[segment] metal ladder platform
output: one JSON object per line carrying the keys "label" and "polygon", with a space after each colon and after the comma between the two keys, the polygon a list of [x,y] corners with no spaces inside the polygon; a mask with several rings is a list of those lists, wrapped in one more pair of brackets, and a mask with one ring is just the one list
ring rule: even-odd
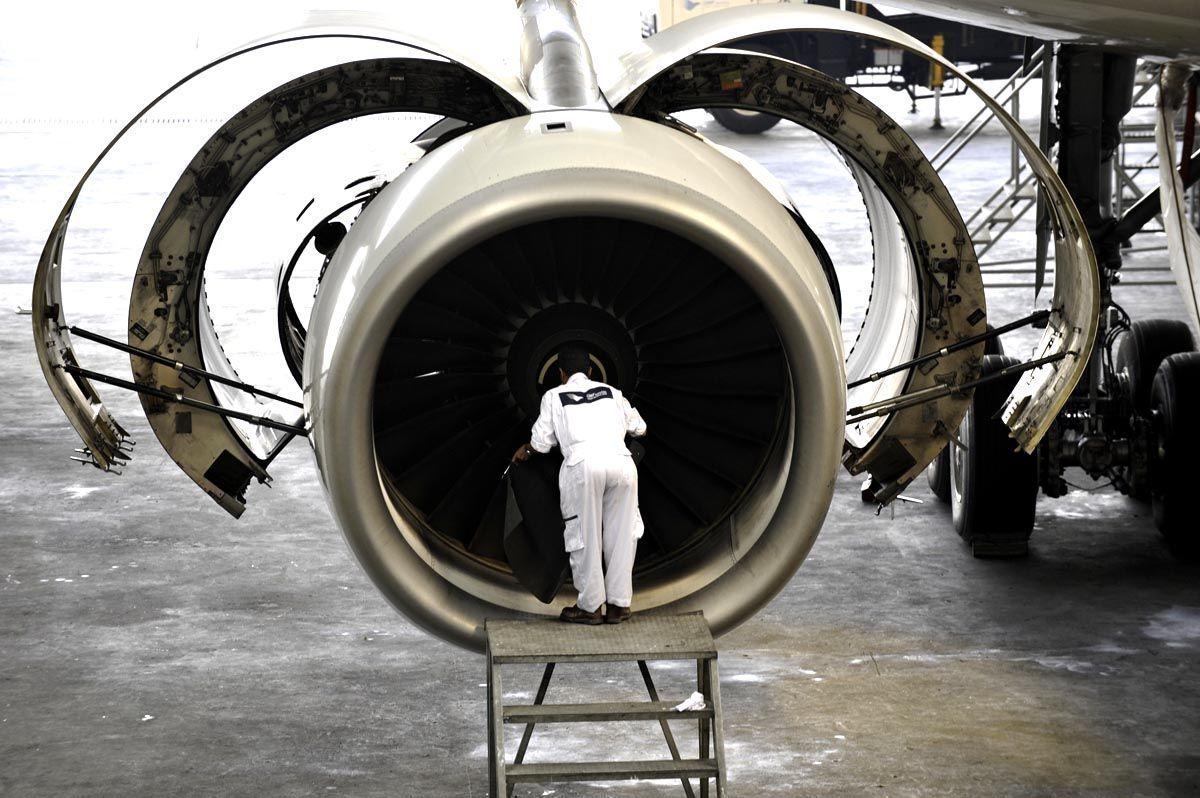
{"label": "metal ladder platform", "polygon": [[[565,623],[554,620],[490,620],[485,623],[486,636],[490,796],[497,798],[511,796],[515,783],[618,780],[633,778],[679,778],[688,798],[695,798],[690,779],[698,778],[701,798],[709,796],[710,780],[716,782],[716,796],[726,795],[726,774],[716,646],[701,612],[679,615],[635,616],[621,624],[591,626]],[[672,758],[655,760],[531,763],[523,762],[535,725],[580,722],[620,722],[658,720]],[[636,661],[650,700],[630,702],[550,704],[543,703],[557,663],[595,663]],[[675,711],[672,702],[660,700],[646,662],[668,660],[696,660],[697,691],[703,694],[705,703],[702,709]],[[511,664],[542,664],[546,665],[533,704],[504,704],[500,666]],[[686,720],[699,722],[698,759],[682,759],[668,720]],[[513,764],[505,763],[504,724],[524,724],[525,728]]]}

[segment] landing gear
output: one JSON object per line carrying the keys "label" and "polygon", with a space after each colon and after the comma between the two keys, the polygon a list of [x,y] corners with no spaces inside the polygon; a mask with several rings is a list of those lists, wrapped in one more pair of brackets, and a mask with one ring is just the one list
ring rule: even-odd
{"label": "landing gear", "polygon": [[951,499],[950,470],[950,452],[955,444],[949,443],[926,469],[926,477],[930,489],[938,500],[944,504],[948,504]]}
{"label": "landing gear", "polygon": [[[1013,453],[1015,445],[995,415],[1013,381],[980,385],[958,435],[966,449],[953,446],[927,471],[931,488],[938,497],[949,495],[957,532],[972,545],[975,555],[1024,553],[1033,523],[1037,489],[1050,499],[1067,494],[1066,470],[1077,467],[1098,483],[1153,504],[1155,522],[1175,554],[1200,557],[1200,531],[1187,500],[1200,491],[1195,453],[1200,450],[1200,357],[1187,324],[1159,319],[1132,322],[1111,293],[1121,274],[1121,245],[1151,217],[1144,212],[1114,216],[1112,164],[1120,139],[1119,122],[1132,106],[1135,63],[1130,56],[1082,46],[1058,45],[1055,51],[1057,90],[1052,96],[1053,82],[1044,82],[1044,108],[1057,97],[1055,125],[1043,115],[1043,142],[1058,141],[1058,171],[1087,226],[1099,267],[1099,328],[1086,379],[1081,381],[1046,431],[1033,456]],[[987,356],[983,373],[994,372],[1000,360]]]}
{"label": "landing gear", "polygon": [[1150,461],[1154,444],[1152,430],[1147,428],[1143,420],[1150,418],[1151,392],[1160,364],[1171,355],[1194,351],[1192,333],[1186,324],[1174,320],[1152,319],[1134,322],[1121,340],[1114,362],[1115,371],[1125,380],[1133,417],[1130,424],[1135,430],[1141,427],[1142,438],[1148,440],[1148,446],[1137,447],[1127,472],[1127,493],[1138,501],[1149,502],[1151,498]]}
{"label": "landing gear", "polygon": [[1200,405],[1200,353],[1190,352],[1168,356],[1158,368],[1151,390],[1150,405],[1153,447],[1150,458],[1151,492],[1155,523],[1174,553],[1191,558],[1200,555],[1200,525],[1196,520],[1193,503],[1197,488],[1196,452],[1200,450],[1200,417],[1196,414]]}
{"label": "landing gear", "polygon": [[762,133],[776,126],[780,121],[780,117],[759,112],[728,108],[709,108],[709,112],[721,126],[732,132],[743,135],[754,135]]}
{"label": "landing gear", "polygon": [[[959,430],[959,438],[966,448],[953,446],[949,456],[950,472],[950,500],[955,530],[971,547],[975,557],[1010,557],[1026,555],[1033,526],[1038,486],[1037,459],[1019,450],[996,414],[1020,377],[1014,376],[982,384],[976,388],[971,404]],[[987,376],[1020,361],[1001,355],[986,355],[983,361],[982,376]]]}
{"label": "landing gear", "polygon": [[1174,354],[1194,351],[1193,337],[1187,324],[1179,321],[1159,319],[1135,321],[1122,339],[1114,364],[1117,371],[1124,373],[1129,381],[1129,388],[1135,411],[1144,414],[1150,409],[1151,391],[1159,365],[1168,357]]}
{"label": "landing gear", "polygon": [[[926,470],[926,474],[928,485],[935,496],[941,503],[948,504],[951,500],[950,452],[954,444],[950,443],[930,464]],[[986,341],[984,351],[985,355],[1004,355],[1003,344],[997,336]],[[987,331],[992,332],[994,328],[987,324]]]}

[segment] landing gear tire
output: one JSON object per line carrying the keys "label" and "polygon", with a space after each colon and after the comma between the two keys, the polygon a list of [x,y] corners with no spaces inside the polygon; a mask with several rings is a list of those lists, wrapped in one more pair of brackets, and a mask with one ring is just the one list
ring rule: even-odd
{"label": "landing gear tire", "polygon": [[[1016,449],[1018,445],[1009,437],[1007,427],[996,416],[1005,399],[1015,386],[1020,375],[1012,375],[977,387],[959,430],[959,438],[967,448],[953,447],[950,457],[952,515],[955,530],[971,547],[975,557],[1016,557],[1026,555],[1034,521],[1038,487],[1037,458]],[[1020,361],[1001,355],[986,355],[982,365],[982,377]]]}
{"label": "landing gear tire", "polygon": [[1200,556],[1200,525],[1195,521],[1194,500],[1197,488],[1195,458],[1200,448],[1200,419],[1195,412],[1200,403],[1200,353],[1190,352],[1168,356],[1158,368],[1152,387],[1150,403],[1154,446],[1150,459],[1150,474],[1153,514],[1156,525],[1175,554],[1190,559]]}
{"label": "landing gear tire", "polygon": [[950,451],[953,447],[953,443],[949,443],[926,468],[926,476],[929,487],[935,496],[941,503],[946,504],[951,501],[950,468]]}
{"label": "landing gear tire", "polygon": [[[1117,372],[1125,374],[1132,408],[1137,415],[1145,418],[1149,416],[1152,390],[1160,364],[1170,355],[1194,351],[1194,341],[1190,330],[1186,324],[1178,321],[1158,319],[1136,321],[1121,339],[1114,366]],[[1146,469],[1130,469],[1128,494],[1137,501],[1151,502],[1151,483]]]}
{"label": "landing gear tire", "polygon": [[730,131],[742,135],[754,135],[762,133],[776,126],[780,121],[780,117],[760,112],[729,108],[709,108],[709,112],[720,125]]}
{"label": "landing gear tire", "polygon": [[1179,321],[1158,319],[1136,321],[1121,339],[1114,366],[1116,370],[1127,375],[1130,393],[1134,408],[1139,414],[1146,414],[1150,410],[1152,389],[1159,366],[1165,359],[1174,354],[1194,351],[1194,341],[1188,324]]}
{"label": "landing gear tire", "polygon": [[[954,444],[948,444],[930,464],[926,469],[926,476],[929,487],[937,499],[945,505],[951,502],[951,478],[950,451]],[[1003,345],[998,337],[989,339],[985,343],[984,355],[1004,355]],[[987,324],[987,329],[990,333],[994,328]]]}

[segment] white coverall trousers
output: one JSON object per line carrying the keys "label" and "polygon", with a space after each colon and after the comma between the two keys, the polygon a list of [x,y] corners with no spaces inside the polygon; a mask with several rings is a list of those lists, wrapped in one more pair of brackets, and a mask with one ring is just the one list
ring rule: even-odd
{"label": "white coverall trousers", "polygon": [[564,537],[574,584],[578,592],[577,606],[586,611],[594,612],[604,603],[629,608],[632,596],[632,567],[642,527],[637,498],[638,476],[633,459],[628,456],[604,454],[585,458],[573,465],[563,465],[559,477],[560,502],[565,524]]}

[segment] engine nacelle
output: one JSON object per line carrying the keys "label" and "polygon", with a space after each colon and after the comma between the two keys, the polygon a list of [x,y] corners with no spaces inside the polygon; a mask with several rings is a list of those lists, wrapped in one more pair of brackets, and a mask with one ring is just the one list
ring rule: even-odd
{"label": "engine nacelle", "polygon": [[446,143],[406,171],[366,207],[328,266],[310,321],[303,371],[313,446],[335,517],[361,564],[392,603],[424,628],[462,645],[478,647],[484,617],[555,612],[568,595],[548,609],[519,585],[503,559],[503,471],[509,455],[527,435],[556,348],[569,340],[587,343],[604,378],[629,392],[650,425],[639,496],[647,526],[635,572],[635,607],[703,611],[717,633],[749,617],[783,587],[807,554],[827,513],[844,438],[845,379],[836,306],[819,259],[791,216],[744,168],[695,136],[651,121],[583,111],[563,111],[494,123]]}

